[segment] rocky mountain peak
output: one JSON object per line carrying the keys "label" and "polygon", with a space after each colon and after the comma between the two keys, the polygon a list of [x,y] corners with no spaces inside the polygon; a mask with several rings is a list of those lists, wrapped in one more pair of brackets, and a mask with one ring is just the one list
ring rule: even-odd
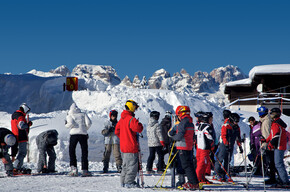
{"label": "rocky mountain peak", "polygon": [[247,78],[247,76],[243,73],[239,67],[231,65],[229,65],[225,67],[221,67],[217,68],[210,72],[210,75],[214,78],[216,82],[220,84],[224,84],[228,82],[237,80]]}
{"label": "rocky mountain peak", "polygon": [[61,65],[63,66],[60,66],[55,69],[53,69],[49,71],[50,73],[59,74],[62,76],[69,76],[70,75],[70,71],[65,65]]}

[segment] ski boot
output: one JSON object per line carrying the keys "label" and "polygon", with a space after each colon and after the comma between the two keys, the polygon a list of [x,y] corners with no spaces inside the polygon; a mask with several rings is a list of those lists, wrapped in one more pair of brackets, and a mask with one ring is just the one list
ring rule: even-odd
{"label": "ski boot", "polygon": [[103,169],[103,173],[108,173],[109,163],[105,162],[102,164],[104,165]]}
{"label": "ski boot", "polygon": [[185,182],[185,178],[184,174],[179,174],[178,177],[178,182],[176,184],[176,188],[182,187],[182,186]]}
{"label": "ski boot", "polygon": [[78,171],[76,167],[72,166],[71,167],[71,173],[70,171],[68,175],[71,176],[78,176]]}
{"label": "ski boot", "polygon": [[83,170],[82,175],[82,177],[87,177],[92,176],[92,173],[87,170]]}
{"label": "ski boot", "polygon": [[199,190],[200,188],[200,187],[199,183],[195,184],[192,184],[188,182],[184,184],[180,187],[178,187],[178,189],[185,190]]}
{"label": "ski boot", "polygon": [[146,174],[154,174],[155,172],[151,169],[146,169]]}

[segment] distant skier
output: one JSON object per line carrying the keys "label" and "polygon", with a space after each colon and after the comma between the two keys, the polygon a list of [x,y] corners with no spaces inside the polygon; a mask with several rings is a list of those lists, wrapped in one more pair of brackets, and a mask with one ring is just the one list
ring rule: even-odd
{"label": "distant skier", "polygon": [[[39,173],[52,173],[56,172],[55,167],[56,154],[54,148],[55,145],[57,145],[58,136],[58,132],[55,130],[49,130],[41,133],[36,137],[36,142],[39,152],[38,164],[37,171]],[[49,157],[48,164],[47,162],[47,154]]]}
{"label": "distant skier", "polygon": [[209,184],[213,182],[211,182],[205,178],[206,172],[209,165],[210,168],[210,151],[215,149],[214,148],[214,133],[213,128],[210,123],[210,118],[212,118],[212,113],[208,112],[203,114],[202,113],[201,120],[197,129],[197,148],[196,155],[197,165],[196,172],[199,182]]}
{"label": "distant skier", "polygon": [[194,130],[194,126],[192,122],[192,119],[190,115],[190,108],[187,106],[178,106],[176,109],[176,114],[180,120],[180,122],[177,128],[175,136],[174,134],[173,136],[174,132],[170,131],[169,133],[172,138],[172,139],[176,141],[176,147],[178,151],[179,149],[179,155],[182,166],[183,170],[184,169],[188,179],[188,182],[182,185],[182,189],[192,190],[199,189],[199,183],[196,175],[195,168],[193,164],[193,153],[192,148],[193,150]]}
{"label": "distant skier", "polygon": [[271,132],[268,138],[260,140],[263,142],[266,142],[268,145],[268,149],[272,151],[274,151],[274,160],[276,169],[279,175],[279,177],[281,181],[277,186],[288,186],[290,185],[288,177],[283,160],[285,151],[287,146],[287,137],[286,128],[287,126],[284,121],[280,118],[281,114],[281,110],[278,108],[274,108],[270,110],[270,115],[272,119]]}
{"label": "distant skier", "polygon": [[23,161],[27,154],[27,145],[28,139],[29,129],[32,125],[32,122],[26,120],[26,116],[30,111],[30,109],[26,103],[24,103],[20,105],[19,109],[12,114],[11,127],[13,133],[16,137],[19,147],[18,156],[17,154],[16,160],[15,160],[13,165],[15,170],[13,171],[20,173],[29,173],[32,171],[29,169],[27,169],[23,167]]}
{"label": "distant skier", "polygon": [[109,172],[108,171],[110,159],[112,149],[113,149],[113,153],[115,158],[117,170],[120,174],[122,170],[122,159],[120,151],[120,142],[119,138],[115,135],[115,128],[118,122],[117,118],[118,116],[118,112],[115,110],[111,110],[109,114],[109,118],[111,118],[106,122],[105,123],[104,128],[101,133],[105,138],[105,149],[103,157],[103,166],[104,164],[103,171],[105,173]]}
{"label": "distant skier", "polygon": [[122,111],[121,118],[116,126],[115,133],[120,139],[120,147],[122,154],[123,163],[122,166],[122,170],[120,179],[122,187],[132,188],[139,187],[135,181],[137,175],[138,169],[138,155],[139,147],[138,138],[138,133],[141,133],[143,130],[143,126],[135,117],[134,113],[139,107],[135,101],[131,100],[127,100],[125,106],[126,110]]}
{"label": "distant skier", "polygon": [[91,174],[88,170],[88,135],[87,131],[90,127],[91,125],[91,121],[87,114],[83,112],[79,109],[75,103],[74,102],[71,106],[66,118],[65,125],[66,127],[70,129],[69,151],[70,159],[71,172],[68,174],[71,176],[76,176],[78,175],[77,164],[76,152],[75,150],[78,143],[80,143],[82,154],[81,160],[82,164],[82,176],[91,176]]}
{"label": "distant skier", "polygon": [[[0,128],[0,145],[1,143],[0,150],[0,158],[1,158],[5,168],[7,176],[13,176],[13,167],[12,163],[15,159],[15,157],[18,151],[18,145],[17,140],[14,134],[9,130],[5,128]],[[11,153],[12,159],[11,159],[9,154],[8,151],[11,146],[12,150],[12,155]]]}
{"label": "distant skier", "polygon": [[147,133],[148,141],[149,153],[146,170],[148,174],[154,173],[153,172],[152,168],[155,158],[155,154],[157,153],[158,155],[157,173],[163,173],[163,165],[164,157],[162,149],[165,145],[164,139],[162,133],[161,127],[158,122],[160,114],[158,111],[153,111],[150,113],[149,124],[148,122]]}

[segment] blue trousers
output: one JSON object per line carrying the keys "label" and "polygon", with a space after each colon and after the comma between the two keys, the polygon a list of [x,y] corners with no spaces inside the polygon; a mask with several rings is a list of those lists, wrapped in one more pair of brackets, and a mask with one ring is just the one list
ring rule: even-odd
{"label": "blue trousers", "polygon": [[280,179],[282,180],[283,184],[288,184],[289,181],[287,173],[285,167],[283,159],[284,157],[284,152],[286,151],[282,150],[276,149],[274,151],[274,158],[275,166],[279,175]]}

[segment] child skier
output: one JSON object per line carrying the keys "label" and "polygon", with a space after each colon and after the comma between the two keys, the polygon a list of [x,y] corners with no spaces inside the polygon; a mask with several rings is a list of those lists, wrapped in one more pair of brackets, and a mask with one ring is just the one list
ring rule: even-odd
{"label": "child skier", "polygon": [[122,111],[121,118],[116,126],[115,133],[120,139],[120,147],[122,154],[123,162],[122,166],[122,170],[120,179],[121,183],[121,186],[129,188],[139,187],[135,181],[137,175],[138,169],[138,157],[139,145],[137,141],[137,134],[143,132],[143,126],[135,117],[134,113],[139,107],[136,102],[132,100],[128,100],[125,105],[126,110]]}
{"label": "child skier", "polygon": [[103,171],[105,173],[109,172],[108,171],[110,159],[112,149],[113,149],[113,153],[115,158],[117,169],[118,172],[121,173],[122,167],[122,160],[120,150],[120,143],[119,139],[115,134],[115,127],[118,122],[117,120],[118,112],[115,110],[111,110],[109,114],[109,116],[110,120],[109,120],[105,123],[104,128],[102,131],[102,133],[105,138],[105,150],[103,156],[103,166],[104,164]]}
{"label": "child skier", "polygon": [[[192,122],[192,119],[190,115],[190,108],[187,106],[178,106],[176,110],[176,114],[180,120],[180,122],[177,128],[176,133],[175,135],[169,135],[173,138],[172,139],[176,141],[176,147],[178,151],[179,149],[179,155],[182,166],[183,170],[184,169],[188,179],[188,182],[182,185],[182,189],[186,189],[191,190],[199,189],[199,183],[196,174],[192,159],[193,154],[192,153],[194,134],[194,126]],[[171,133],[173,132],[168,132]]]}
{"label": "child skier", "polygon": [[197,177],[200,183],[205,183],[207,184],[212,183],[205,178],[206,171],[208,167],[209,165],[210,167],[210,151],[214,149],[214,142],[213,129],[209,121],[212,116],[212,113],[205,113],[201,116],[201,120],[198,127],[197,138],[197,149],[196,154],[197,166],[196,171]]}
{"label": "child skier", "polygon": [[155,153],[159,154],[158,155],[157,173],[163,173],[163,165],[164,157],[162,149],[165,145],[164,139],[163,137],[161,128],[158,122],[158,121],[160,114],[160,113],[156,111],[153,111],[150,113],[150,117],[147,129],[148,144],[149,150],[149,157],[148,157],[146,170],[148,174],[149,174],[153,173],[152,166],[153,166],[153,162],[155,158]]}

